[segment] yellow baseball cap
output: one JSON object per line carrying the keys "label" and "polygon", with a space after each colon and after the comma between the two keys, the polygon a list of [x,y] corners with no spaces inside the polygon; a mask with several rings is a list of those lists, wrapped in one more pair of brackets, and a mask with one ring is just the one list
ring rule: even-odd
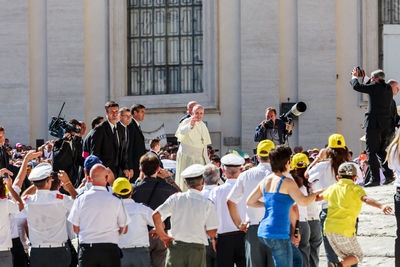
{"label": "yellow baseball cap", "polygon": [[115,193],[119,195],[127,195],[132,192],[132,187],[128,179],[124,177],[118,177],[114,182],[112,187],[114,192]]}
{"label": "yellow baseball cap", "polygon": [[292,157],[291,164],[291,169],[298,168],[306,168],[309,164],[309,160],[307,156],[303,153],[297,153]]}
{"label": "yellow baseball cap", "polygon": [[328,146],[328,147],[333,148],[345,148],[345,142],[344,137],[340,134],[333,134],[329,137]]}
{"label": "yellow baseball cap", "polygon": [[269,153],[270,150],[275,148],[275,144],[270,140],[267,139],[260,142],[259,143],[257,147],[257,155],[264,157],[266,157],[270,154]]}

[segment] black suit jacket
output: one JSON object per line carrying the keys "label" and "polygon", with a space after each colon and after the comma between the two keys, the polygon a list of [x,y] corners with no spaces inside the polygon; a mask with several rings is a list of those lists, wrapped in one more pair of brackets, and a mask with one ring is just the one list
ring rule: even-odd
{"label": "black suit jacket", "polygon": [[91,154],[96,155],[103,163],[103,164],[111,169],[117,177],[122,174],[122,170],[128,170],[126,151],[127,143],[125,137],[125,128],[122,126],[117,124],[117,130],[119,139],[119,143],[115,141],[111,127],[108,121],[106,120],[93,129],[93,133],[91,143]]}
{"label": "black suit jacket", "polygon": [[[60,170],[64,170],[68,175],[71,181],[74,186],[78,186],[80,182],[84,160],[82,156],[82,139],[79,137],[74,137],[71,141],[67,141],[62,139],[58,139],[54,144],[53,149],[53,159],[52,163],[54,172],[58,172]],[[70,142],[72,143],[72,150]]]}
{"label": "black suit jacket", "polygon": [[395,128],[398,124],[400,120],[400,116],[398,115],[396,102],[393,98],[392,103],[392,107],[391,105],[392,111],[392,128],[393,132],[395,132]]}
{"label": "black suit jacket", "polygon": [[90,155],[91,153],[92,155],[91,146],[94,130],[93,128],[92,130],[90,130],[88,134],[87,134],[83,140],[83,151],[88,153]]}
{"label": "black suit jacket", "polygon": [[353,87],[354,90],[360,92],[368,94],[368,108],[365,117],[364,128],[377,129],[375,128],[390,129],[392,126],[392,108],[393,92],[391,86],[385,83],[384,81],[374,82],[365,85],[358,82],[358,79],[353,79],[349,82]]}
{"label": "black suit jacket", "polygon": [[10,158],[9,154],[8,154],[6,149],[5,146],[0,146],[0,170],[1,168],[5,168],[9,169],[9,162]]}
{"label": "black suit jacket", "polygon": [[145,140],[142,132],[138,126],[135,120],[132,119],[131,123],[127,126],[128,143],[128,147],[127,151],[128,155],[128,163],[129,169],[133,169],[134,173],[134,179],[138,178],[139,172],[139,163],[140,157],[146,153],[145,144]]}

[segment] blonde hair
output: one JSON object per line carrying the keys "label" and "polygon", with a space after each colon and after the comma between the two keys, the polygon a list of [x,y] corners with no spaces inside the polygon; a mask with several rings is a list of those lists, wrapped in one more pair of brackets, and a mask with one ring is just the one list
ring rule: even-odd
{"label": "blonde hair", "polygon": [[387,154],[386,157],[385,162],[388,162],[390,164],[392,163],[390,157],[390,152],[392,148],[396,145],[397,159],[399,163],[400,161],[400,155],[399,151],[400,145],[400,129],[396,134],[396,135],[393,139],[389,146],[388,146],[386,150]]}

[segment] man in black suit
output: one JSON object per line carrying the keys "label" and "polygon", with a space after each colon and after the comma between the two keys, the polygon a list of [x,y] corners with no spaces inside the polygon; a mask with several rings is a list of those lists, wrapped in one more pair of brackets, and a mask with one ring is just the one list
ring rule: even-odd
{"label": "man in black suit", "polygon": [[128,140],[127,135],[127,127],[130,123],[132,119],[132,117],[130,109],[126,107],[123,107],[119,109],[119,120],[117,123],[124,127],[125,131],[125,135],[127,141]]}
{"label": "man in black suit", "polygon": [[6,148],[5,143],[6,139],[5,138],[5,130],[1,125],[0,128],[0,169],[4,168],[9,169],[9,155]]}
{"label": "man in black suit", "polygon": [[[395,100],[393,98],[392,103],[392,135],[394,136],[396,128],[400,120],[400,116],[398,114],[397,109],[397,105]],[[392,79],[391,78],[388,82],[388,84],[392,87],[393,95],[394,96],[396,96],[399,92],[399,83],[396,81]]]}
{"label": "man in black suit", "polygon": [[91,150],[92,154],[98,157],[102,161],[105,166],[110,168],[113,172],[115,177],[124,176],[130,179],[130,174],[127,162],[126,151],[127,143],[125,137],[125,129],[121,125],[117,125],[119,110],[119,105],[113,101],[109,101],[105,104],[106,116],[107,120],[98,125],[95,129],[92,137]]}
{"label": "man in black suit", "polygon": [[104,121],[104,117],[100,116],[98,116],[94,118],[91,123],[92,128],[83,140],[83,157],[86,159],[91,154],[91,147],[92,139],[94,131],[94,128]]}
{"label": "man in black suit", "polygon": [[128,166],[130,170],[133,170],[133,176],[131,172],[133,179],[134,183],[139,175],[139,163],[140,157],[146,153],[145,144],[145,140],[142,131],[140,127],[140,122],[143,121],[145,114],[145,107],[140,104],[136,104],[131,107],[132,121],[127,127],[128,133],[128,147],[127,151],[128,155]]}
{"label": "man in black suit", "polygon": [[388,168],[388,164],[384,163],[386,156],[386,148],[390,139],[392,131],[392,108],[393,92],[391,86],[385,83],[385,73],[381,70],[377,70],[371,73],[371,80],[369,84],[361,84],[358,79],[362,75],[359,69],[355,68],[352,73],[352,79],[350,82],[354,90],[360,92],[368,94],[369,102],[367,111],[365,114],[365,121],[363,126],[366,130],[366,148],[369,167],[369,171],[367,171],[365,181],[366,182],[365,187],[376,186],[380,185],[380,175],[379,170],[381,165],[382,167],[384,176],[388,182],[393,180],[393,172]]}

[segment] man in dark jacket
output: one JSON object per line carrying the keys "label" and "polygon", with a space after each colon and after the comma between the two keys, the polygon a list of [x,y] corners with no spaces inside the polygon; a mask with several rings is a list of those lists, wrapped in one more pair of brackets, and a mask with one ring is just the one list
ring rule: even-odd
{"label": "man in dark jacket", "polygon": [[96,116],[92,121],[91,126],[92,128],[83,140],[83,157],[86,159],[91,153],[91,144],[94,131],[94,127],[95,128],[101,123],[104,121],[104,117],[100,116]]}
{"label": "man in dark jacket", "polygon": [[264,120],[257,126],[254,138],[254,142],[260,142],[267,139],[273,141],[275,145],[283,144],[286,143],[286,137],[291,135],[293,126],[288,124],[288,125],[283,121],[279,118],[277,118],[277,114],[275,109],[271,107],[266,109],[266,120]]}
{"label": "man in dark jacket", "polygon": [[143,121],[145,114],[145,107],[140,104],[136,104],[131,107],[131,113],[133,118],[128,126],[127,125],[128,145],[127,151],[128,157],[128,165],[130,170],[133,170],[133,183],[139,175],[139,163],[140,157],[146,153],[145,144],[145,140],[140,126],[140,122]]}
{"label": "man in dark jacket", "polygon": [[106,114],[107,120],[97,126],[94,130],[92,138],[91,149],[92,154],[98,157],[102,161],[105,166],[110,168],[113,172],[115,177],[124,176],[130,179],[130,172],[128,168],[126,151],[127,143],[125,137],[125,130],[123,126],[116,124],[119,116],[119,105],[113,101],[108,101],[105,105]]}
{"label": "man in dark jacket", "polygon": [[386,156],[386,149],[392,133],[392,110],[393,92],[391,86],[385,83],[385,73],[381,70],[377,70],[371,73],[371,79],[369,84],[361,84],[358,79],[362,75],[356,67],[352,73],[352,79],[350,83],[355,91],[368,94],[368,109],[365,115],[365,121],[363,126],[366,130],[366,147],[369,169],[366,174],[366,181],[365,187],[376,186],[380,185],[380,175],[379,170],[381,165],[387,183],[393,181],[393,172],[388,168],[388,164],[384,163]]}

